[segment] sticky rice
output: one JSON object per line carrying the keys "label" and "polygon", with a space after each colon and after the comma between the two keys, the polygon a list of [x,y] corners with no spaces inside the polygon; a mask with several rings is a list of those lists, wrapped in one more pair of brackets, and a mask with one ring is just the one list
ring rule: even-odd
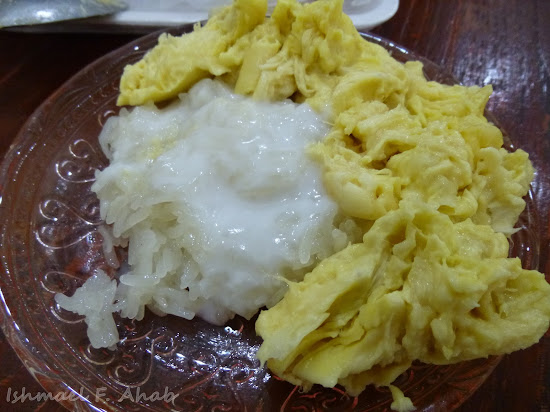
{"label": "sticky rice", "polygon": [[[307,146],[324,138],[329,128],[309,106],[288,101],[269,103],[234,94],[220,82],[208,79],[200,82],[176,102],[160,110],[151,105],[121,110],[120,115],[109,119],[98,140],[110,163],[106,169],[98,172],[92,189],[99,197],[101,216],[108,225],[101,230],[109,249],[128,240],[128,270],[120,276],[113,298],[104,300],[101,309],[86,301],[96,296],[97,291],[89,287],[79,290],[73,297],[57,296],[61,306],[86,316],[92,345],[109,346],[119,341],[113,323],[105,319],[105,314],[119,311],[123,317],[142,319],[146,306],[158,314],[171,314],[190,319],[197,315],[215,324],[222,324],[236,314],[250,319],[261,307],[274,305],[286,291],[285,279],[298,280],[318,262],[349,244],[353,224],[338,218],[338,206],[326,195],[318,165],[308,157]],[[111,290],[112,286],[104,272],[99,272],[90,280]]]}

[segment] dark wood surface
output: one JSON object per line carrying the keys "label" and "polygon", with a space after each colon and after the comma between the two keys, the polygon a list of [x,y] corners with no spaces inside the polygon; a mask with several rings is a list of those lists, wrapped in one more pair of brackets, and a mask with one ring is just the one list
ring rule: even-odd
{"label": "dark wood surface", "polygon": [[[494,94],[488,106],[516,144],[529,153],[537,171],[534,187],[537,192],[540,215],[540,237],[541,241],[540,270],[548,274],[550,267],[548,248],[550,230],[550,0],[402,0],[397,15],[373,31],[443,66],[462,82],[468,85],[493,84]],[[0,31],[0,157],[4,156],[19,129],[40,103],[72,75],[100,56],[134,39],[137,35],[107,34],[44,34]],[[461,407],[459,411],[550,411],[550,334],[537,345],[505,357],[492,375]],[[37,393],[41,389],[16,356],[4,337],[0,332],[0,411],[23,410],[60,411],[64,409],[53,401],[7,404],[6,397],[8,389]]]}

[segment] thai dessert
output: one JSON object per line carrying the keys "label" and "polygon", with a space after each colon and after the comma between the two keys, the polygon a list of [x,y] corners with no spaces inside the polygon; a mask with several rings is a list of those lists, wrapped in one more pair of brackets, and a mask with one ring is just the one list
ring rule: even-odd
{"label": "thai dessert", "polygon": [[[146,305],[157,314],[171,314],[189,319],[197,315],[212,323],[222,324],[235,315],[251,318],[261,307],[272,306],[279,301],[287,288],[286,280],[300,280],[315,264],[347,246],[354,226],[352,220],[337,217],[338,206],[328,195],[322,183],[320,167],[305,154],[306,148],[324,137],[329,128],[309,106],[292,102],[261,102],[233,93],[220,81],[203,79],[171,105],[160,110],[153,105],[137,107],[131,111],[123,109],[119,115],[108,120],[99,138],[102,148],[111,163],[105,170],[98,172],[92,189],[99,196],[101,214],[109,228],[103,228],[103,234],[115,244],[128,243],[128,270],[122,274],[115,294],[103,305],[91,305],[102,314],[96,323],[88,318],[90,340],[103,346],[115,345],[119,339],[111,313],[120,311],[123,317],[143,319]],[[75,297],[58,296],[60,304],[65,307],[87,292],[87,287],[77,290]],[[108,291],[114,284],[105,273],[99,273],[94,276]],[[110,320],[109,333],[104,326],[104,317]]]}
{"label": "thai dessert", "polygon": [[204,26],[197,24],[192,32],[179,37],[163,34],[141,61],[126,67],[120,82],[119,106],[135,106],[107,122],[99,140],[111,164],[97,174],[93,190],[97,193],[106,224],[106,251],[117,245],[128,245],[130,261],[117,281],[99,272],[71,297],[57,295],[61,307],[86,315],[92,345],[109,347],[118,340],[112,312],[139,319],[147,306],[155,312],[222,323],[236,314],[249,318],[261,310],[255,328],[264,341],[256,355],[274,374],[301,387],[342,385],[350,395],[357,395],[368,385],[389,386],[394,397],[393,410],[413,410],[413,404],[392,382],[416,360],[440,365],[515,351],[535,344],[550,326],[550,286],[540,272],[523,269],[519,258],[508,258],[509,239],[522,212],[534,171],[526,152],[505,150],[501,131],[483,115],[492,87],[449,86],[426,80],[420,62],[399,63],[384,48],[364,40],[342,10],[342,0],[320,0],[305,5],[293,0],[280,0],[267,18],[267,0],[237,0],[230,6],[217,10]]}

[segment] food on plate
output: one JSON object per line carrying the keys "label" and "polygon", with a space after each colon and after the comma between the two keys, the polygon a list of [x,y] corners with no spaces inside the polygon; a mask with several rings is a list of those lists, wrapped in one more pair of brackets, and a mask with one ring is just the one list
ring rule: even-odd
{"label": "food on plate", "polygon": [[[233,5],[219,10],[207,23],[180,37],[161,34],[158,45],[136,64],[126,67],[120,83],[119,105],[140,105],[107,124],[100,141],[112,164],[99,174],[94,187],[100,199],[102,215],[113,228],[114,241],[119,243],[129,238],[130,270],[147,280],[134,283],[130,275],[121,276],[113,309],[125,303],[124,290],[140,291],[132,310],[122,309],[123,316],[142,317],[144,303],[159,313],[171,313],[190,318],[196,313],[218,323],[237,313],[250,316],[263,305],[275,305],[260,313],[255,328],[264,341],[257,355],[277,375],[302,387],[342,385],[353,396],[370,384],[390,386],[396,410],[410,410],[414,406],[392,382],[416,360],[440,365],[506,353],[535,344],[548,328],[550,320],[550,287],[540,272],[523,269],[518,258],[508,258],[508,237],[521,228],[515,228],[534,172],[526,152],[504,150],[502,132],[483,116],[492,87],[447,86],[425,79],[420,62],[398,63],[384,48],[364,40],[342,10],[342,1],[321,0],[303,5],[294,0],[279,0],[270,18],[264,18],[268,2],[259,0],[235,0]],[[245,223],[277,230],[279,223],[258,212],[255,216],[253,202],[281,195],[293,178],[301,182],[293,189],[309,187],[321,195],[324,210],[277,264],[268,258],[257,265],[258,256],[282,255],[275,246],[280,236],[243,249],[253,251],[249,268],[255,275],[242,277],[241,251],[229,258],[198,209],[236,200],[225,188],[244,181],[238,192],[249,202],[215,222],[229,229]],[[295,156],[290,166],[256,156],[263,144],[246,154],[243,147],[266,134],[267,142],[285,140],[288,132],[267,127],[255,136],[229,142],[230,122],[201,139],[198,134],[221,116],[236,120],[241,110],[226,102],[214,109],[206,103],[197,121],[177,114],[178,106],[202,97],[193,94],[209,85],[223,91],[234,101],[271,111],[270,104],[308,113],[299,129],[311,121],[315,132],[308,138],[296,133],[282,158]],[[206,282],[198,295],[189,282],[206,278],[213,265],[222,274],[223,289],[235,282],[246,289],[234,307],[215,282]],[[300,207],[300,227],[308,224],[308,206],[314,212],[317,199]],[[190,166],[215,159],[197,170],[221,169],[206,180]],[[117,168],[129,161],[117,157],[127,150],[138,175]],[[136,124],[115,139],[111,132],[131,118]],[[181,95],[182,102],[158,110],[153,104]],[[149,128],[162,117],[166,123],[162,133]],[[303,163],[309,170],[302,179],[294,176]],[[257,286],[258,279],[269,279],[267,288]],[[131,226],[143,230],[133,240]],[[194,191],[200,194],[195,200],[185,197]],[[159,172],[148,169],[158,162]],[[183,122],[192,125],[181,132]]]}
{"label": "food on plate", "polygon": [[120,84],[120,94],[117,101],[117,105],[139,105],[147,102],[163,100],[174,97],[188,89],[199,80],[208,77],[212,74],[216,77],[228,72],[228,67],[222,55],[243,36],[249,33],[264,21],[267,10],[267,3],[262,0],[239,0],[230,8],[226,8],[224,12],[213,15],[204,27],[196,26],[196,30],[181,37],[176,37],[163,33],[159,38],[157,46],[153,49],[141,60],[135,64],[126,66]]}
{"label": "food on plate", "polygon": [[368,384],[389,385],[416,360],[434,364],[448,364],[526,348],[547,331],[549,313],[548,285],[541,273],[522,269],[519,259],[508,259],[508,243],[504,234],[496,234],[489,225],[477,225],[469,219],[457,223],[427,204],[402,201],[401,207],[379,218],[365,235],[362,243],[351,246],[321,262],[302,282],[293,283],[281,302],[261,314],[256,323],[256,331],[265,339],[257,354],[279,376],[293,383],[309,388],[314,382],[330,388],[341,383],[351,395],[358,395]]}
{"label": "food on plate", "polygon": [[[119,278],[120,282],[110,301],[105,301],[101,313],[108,317],[119,311],[123,317],[143,319],[146,304],[154,313],[175,315],[190,319],[197,315],[215,324],[222,324],[237,314],[250,319],[261,307],[274,305],[286,291],[286,280],[301,280],[314,264],[347,246],[353,234],[354,222],[339,218],[337,205],[327,194],[322,182],[319,165],[305,155],[306,147],[324,137],[329,129],[322,118],[307,105],[290,102],[258,102],[248,97],[232,93],[226,85],[217,80],[203,79],[168,107],[159,110],[153,105],[137,107],[131,111],[123,109],[119,116],[109,118],[98,140],[111,164],[97,174],[92,189],[100,200],[101,217],[112,228],[104,233],[112,244],[128,243],[128,267]],[[86,315],[92,343],[101,341],[103,346],[111,346],[119,342],[114,322],[95,322],[97,305],[88,305],[88,287],[71,297],[59,296],[58,303]]]}

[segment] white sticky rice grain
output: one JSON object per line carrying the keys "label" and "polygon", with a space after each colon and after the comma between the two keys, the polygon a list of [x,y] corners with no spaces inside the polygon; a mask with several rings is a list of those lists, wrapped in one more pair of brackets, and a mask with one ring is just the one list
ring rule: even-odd
{"label": "white sticky rice grain", "polygon": [[116,280],[111,280],[103,271],[99,270],[91,277],[70,297],[64,295],[59,293],[55,295],[55,300],[62,308],[85,316],[85,321],[88,327],[87,331],[90,342],[93,347],[110,347],[117,343],[119,339],[118,331],[112,315],[115,310],[113,303],[115,299],[117,284]]}

